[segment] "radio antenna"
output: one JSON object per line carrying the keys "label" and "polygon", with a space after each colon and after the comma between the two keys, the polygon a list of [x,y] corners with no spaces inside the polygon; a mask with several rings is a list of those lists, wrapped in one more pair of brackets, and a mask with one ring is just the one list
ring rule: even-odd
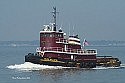
{"label": "radio antenna", "polygon": [[53,23],[54,23],[53,25],[54,29],[52,30],[56,31],[56,25],[57,27],[56,22],[56,13],[60,13],[56,11],[56,7],[53,7],[53,13],[52,11],[53,15]]}

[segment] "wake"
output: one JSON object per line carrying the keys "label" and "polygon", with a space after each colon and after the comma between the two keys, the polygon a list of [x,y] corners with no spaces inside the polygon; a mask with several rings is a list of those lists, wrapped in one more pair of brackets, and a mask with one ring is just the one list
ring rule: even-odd
{"label": "wake", "polygon": [[35,64],[28,62],[23,63],[25,64],[20,64],[10,65],[6,67],[10,69],[23,70],[37,70],[50,69],[61,69],[63,67],[59,66],[53,66],[43,65]]}
{"label": "wake", "polygon": [[[53,66],[43,65],[35,64],[28,62],[23,63],[25,64],[20,64],[10,65],[6,67],[6,68],[18,70],[28,70],[28,71],[32,70],[30,71],[34,70],[38,70],[51,69],[62,69],[73,68],[75,67],[67,67],[57,66]],[[100,67],[100,66],[95,68],[91,68],[95,70],[108,69],[118,69],[125,68],[125,64],[121,64],[121,66],[119,67]],[[87,68],[83,68],[81,69],[85,69]]]}

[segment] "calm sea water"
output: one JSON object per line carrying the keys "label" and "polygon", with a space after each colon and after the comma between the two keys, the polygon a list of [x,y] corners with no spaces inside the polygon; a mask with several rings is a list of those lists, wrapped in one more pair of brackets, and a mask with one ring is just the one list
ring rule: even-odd
{"label": "calm sea water", "polygon": [[[105,67],[90,69],[85,69],[69,68],[57,67],[43,66],[30,63],[25,63],[24,60],[24,56],[29,52],[35,52],[36,47],[34,46],[17,46],[13,47],[9,46],[0,46],[0,83],[125,83],[125,67],[121,68],[103,68]],[[117,47],[112,46],[108,47],[104,46],[106,47],[86,47],[89,48],[93,48],[98,50],[98,55],[111,55],[115,57],[118,57],[122,62],[122,64],[125,64],[125,47],[121,46],[115,46]]]}

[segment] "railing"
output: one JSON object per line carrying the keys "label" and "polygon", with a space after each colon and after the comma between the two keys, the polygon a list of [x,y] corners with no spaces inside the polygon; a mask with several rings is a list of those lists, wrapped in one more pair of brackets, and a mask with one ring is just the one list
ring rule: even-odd
{"label": "railing", "polygon": [[72,49],[68,48],[66,49],[59,47],[50,47],[46,48],[43,48],[42,52],[43,51],[49,51],[60,52],[64,52],[73,53],[86,54],[97,54],[97,50],[95,49]]}
{"label": "railing", "polygon": [[63,43],[67,43],[67,40],[63,38],[58,38],[60,39],[56,39],[56,42],[58,42],[61,43],[59,42]]}

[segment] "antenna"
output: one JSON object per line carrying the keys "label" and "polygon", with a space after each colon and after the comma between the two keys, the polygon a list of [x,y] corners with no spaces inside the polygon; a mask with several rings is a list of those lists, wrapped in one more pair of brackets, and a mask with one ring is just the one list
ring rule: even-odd
{"label": "antenna", "polygon": [[73,37],[75,35],[74,32],[74,24],[73,27]]}
{"label": "antenna", "polygon": [[53,15],[53,22],[54,24],[53,25],[54,29],[52,30],[56,31],[56,25],[57,27],[56,22],[56,13],[60,13],[58,12],[56,12],[56,7],[53,7],[53,13],[52,11]]}
{"label": "antenna", "polygon": [[70,23],[69,25],[69,37],[70,35]]}
{"label": "antenna", "polygon": [[62,27],[62,22],[60,28],[61,30],[63,26]]}

